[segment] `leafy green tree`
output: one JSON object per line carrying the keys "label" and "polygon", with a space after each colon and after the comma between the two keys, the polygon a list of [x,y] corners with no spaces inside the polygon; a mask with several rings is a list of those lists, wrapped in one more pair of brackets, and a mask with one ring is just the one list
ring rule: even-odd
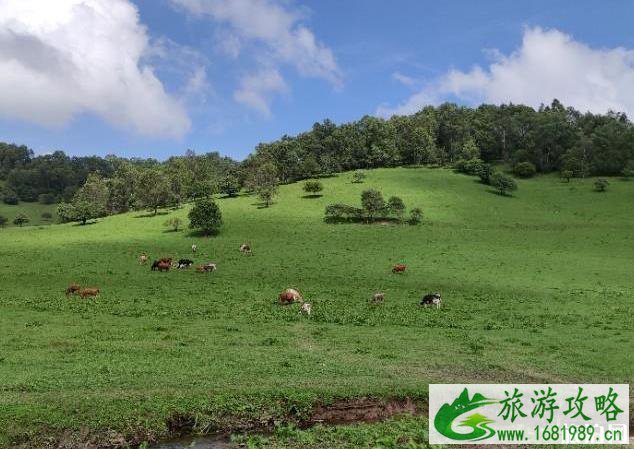
{"label": "leafy green tree", "polygon": [[387,211],[391,214],[397,217],[400,222],[401,220],[402,222],[406,207],[402,199],[395,196],[391,196],[388,200],[386,207]]}
{"label": "leafy green tree", "polygon": [[183,221],[181,218],[177,217],[173,217],[171,218],[170,218],[164,222],[164,226],[169,228],[170,229],[175,232],[178,232],[179,228],[181,228]]}
{"label": "leafy green tree", "polygon": [[29,223],[30,219],[27,215],[23,213],[19,213],[13,220],[13,224],[18,226],[21,227],[25,224]]}
{"label": "leafy green tree", "polygon": [[498,190],[501,195],[506,196],[509,192],[517,190],[517,183],[513,178],[508,176],[501,173],[495,173],[491,178],[491,185]]}
{"label": "leafy green tree", "polygon": [[303,190],[309,195],[313,196],[317,196],[323,189],[323,186],[321,182],[314,180],[310,180],[305,182],[303,186]]}
{"label": "leafy green tree", "polygon": [[594,183],[594,187],[595,191],[600,192],[604,192],[606,191],[609,184],[608,180],[603,178],[598,178]]}
{"label": "leafy green tree", "polygon": [[481,182],[485,184],[490,185],[492,176],[495,172],[495,170],[491,164],[483,163],[479,166],[477,175],[480,177]]}
{"label": "leafy green tree", "polygon": [[255,167],[249,178],[247,183],[265,205],[265,207],[269,207],[278,191],[278,185],[279,181],[277,173],[277,169],[273,163],[269,162],[264,162]]}
{"label": "leafy green tree", "polygon": [[562,170],[560,173],[560,177],[567,182],[570,182],[570,179],[574,176],[574,172],[571,170]]}
{"label": "leafy green tree", "polygon": [[88,220],[95,219],[106,215],[108,202],[110,195],[107,181],[97,174],[91,173],[84,184],[75,194],[73,198],[72,203],[74,210],[74,221],[78,221],[84,226]]}
{"label": "leafy green tree", "polygon": [[383,198],[382,193],[378,191],[373,189],[369,189],[362,192],[361,197],[361,203],[366,215],[366,221],[373,221],[375,217],[385,209],[385,202]]}
{"label": "leafy green tree", "polygon": [[621,173],[625,179],[629,179],[634,178],[634,160],[629,160],[626,164]]}
{"label": "leafy green tree", "polygon": [[8,218],[4,216],[0,215],[0,228],[5,227],[8,221]]}
{"label": "leafy green tree", "polygon": [[139,171],[134,182],[134,203],[137,208],[153,211],[154,216],[158,213],[158,209],[165,207],[169,204],[171,197],[171,188],[169,179],[165,173],[158,168],[147,168]]}
{"label": "leafy green tree", "polygon": [[518,162],[513,168],[513,172],[518,176],[525,178],[530,178],[536,174],[536,169],[535,165],[530,162]]}
{"label": "leafy green tree", "polygon": [[240,189],[240,182],[236,175],[228,174],[221,180],[220,185],[220,192],[224,194],[229,197],[234,197],[239,193]]}
{"label": "leafy green tree", "polygon": [[57,208],[57,216],[60,222],[64,223],[71,222],[76,220],[76,214],[75,207],[70,203],[60,203]]}
{"label": "leafy green tree", "polygon": [[423,213],[421,209],[419,208],[413,208],[410,212],[410,216],[409,223],[413,225],[416,225],[421,223],[423,218]]}
{"label": "leafy green tree", "polygon": [[222,215],[220,209],[212,198],[203,198],[197,200],[188,215],[190,222],[189,226],[193,229],[198,229],[206,235],[214,234],[218,233],[222,225]]}
{"label": "leafy green tree", "polygon": [[363,183],[367,176],[365,172],[361,170],[356,170],[352,175],[352,182],[355,183]]}

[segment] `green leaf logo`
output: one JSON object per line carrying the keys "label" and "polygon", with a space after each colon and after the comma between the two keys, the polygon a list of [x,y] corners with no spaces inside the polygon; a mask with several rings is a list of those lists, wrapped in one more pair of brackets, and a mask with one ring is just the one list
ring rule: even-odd
{"label": "green leaf logo", "polygon": [[434,425],[438,432],[450,439],[462,441],[477,441],[489,438],[496,433],[489,425],[495,421],[477,413],[468,416],[457,424],[458,427],[465,427],[472,430],[467,433],[461,433],[454,431],[452,427],[457,419],[465,414],[483,406],[500,402],[499,400],[487,398],[476,392],[471,400],[466,387],[459,396],[455,399],[451,405],[446,403],[441,406],[434,419]]}

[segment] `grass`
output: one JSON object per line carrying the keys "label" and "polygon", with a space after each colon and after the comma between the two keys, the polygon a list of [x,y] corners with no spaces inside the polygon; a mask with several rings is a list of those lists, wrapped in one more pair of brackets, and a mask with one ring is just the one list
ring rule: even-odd
{"label": "grass", "polygon": [[[614,181],[606,193],[593,192],[593,179],[564,183],[550,176],[521,181],[513,197],[498,196],[472,178],[441,169],[399,169],[370,170],[364,184],[351,184],[349,173],[323,180],[323,197],[303,199],[302,183],[283,186],[272,208],[257,208],[258,199],[246,195],[218,200],[226,226],[216,238],[193,237],[188,231],[164,232],[165,215],[150,218],[139,212],[102,219],[90,226],[63,225],[0,229],[0,446],[41,440],[43,436],[112,430],[125,434],[165,432],[165,419],[176,412],[196,414],[198,431],[222,427],[233,421],[285,415],[291,405],[306,409],[316,400],[362,395],[425,395],[429,382],[544,382],[633,383],[634,279],[631,275],[634,247],[633,183]],[[334,202],[357,204],[362,190],[372,187],[403,198],[408,208],[421,207],[426,215],[422,226],[323,223],[324,205]],[[198,244],[195,262],[216,261],[218,272],[203,274],[190,270],[156,273],[136,262],[137,255],[191,257],[191,243]],[[277,305],[277,293],[290,286],[299,288],[314,307],[310,318],[298,314],[298,307]],[[70,282],[101,287],[102,295],[96,300],[67,299],[62,292]],[[439,311],[417,307],[422,294],[441,290],[444,305]],[[367,302],[376,290],[387,293],[384,305],[370,307]],[[407,263],[408,272],[396,276],[389,271],[393,263]],[[238,253],[242,242],[251,244],[253,257]],[[185,219],[188,208],[169,213]]]}
{"label": "grass", "polygon": [[[56,222],[56,214],[57,204],[46,205],[36,202],[21,202],[17,205],[8,205],[0,201],[0,216],[5,216],[8,220],[6,226],[9,227],[15,226],[12,221],[18,214],[23,213],[27,215],[30,219],[30,222],[24,226],[33,226],[48,225]],[[43,219],[41,215],[46,212],[50,213],[52,215],[52,219]]]}

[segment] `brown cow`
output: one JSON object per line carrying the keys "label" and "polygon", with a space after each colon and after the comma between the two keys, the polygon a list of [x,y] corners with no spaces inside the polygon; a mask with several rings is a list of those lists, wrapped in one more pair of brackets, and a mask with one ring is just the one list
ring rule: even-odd
{"label": "brown cow", "polygon": [[171,265],[172,261],[172,260],[171,256],[170,258],[163,258],[159,259],[159,262],[166,263]]}
{"label": "brown cow", "polygon": [[217,270],[217,265],[214,263],[209,263],[199,265],[196,267],[196,271],[199,272],[213,272]]}
{"label": "brown cow", "polygon": [[392,272],[395,273],[401,273],[405,272],[406,268],[406,265],[404,264],[395,264],[392,269]]}
{"label": "brown cow", "polygon": [[167,262],[162,260],[158,262],[157,267],[159,271],[169,271],[171,267],[171,262]]}
{"label": "brown cow", "polygon": [[138,259],[139,260],[139,264],[144,265],[148,262],[148,256],[145,254],[141,254]]}
{"label": "brown cow", "polygon": [[85,288],[79,293],[82,298],[85,298],[89,296],[98,296],[100,292],[100,290],[101,289],[92,287],[93,288]]}
{"label": "brown cow", "polygon": [[68,286],[65,292],[67,297],[68,296],[71,294],[74,294],[79,293],[80,289],[81,288],[79,284],[73,283]]}
{"label": "brown cow", "polygon": [[302,301],[303,298],[300,292],[295,289],[289,288],[280,293],[279,298],[281,304],[290,304],[296,301]]}

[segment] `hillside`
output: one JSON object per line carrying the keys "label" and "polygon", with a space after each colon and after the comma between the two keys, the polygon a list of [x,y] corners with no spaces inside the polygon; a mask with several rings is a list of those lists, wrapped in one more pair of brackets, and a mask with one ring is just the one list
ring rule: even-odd
{"label": "hillside", "polygon": [[[221,427],[231,415],[243,419],[266,409],[273,415],[287,414],[289,403],[308,405],[319,399],[341,396],[405,394],[424,397],[429,382],[633,382],[634,292],[631,263],[634,252],[634,183],[614,180],[605,194],[592,191],[592,178],[564,183],[550,175],[520,182],[514,197],[501,197],[474,179],[445,169],[373,169],[364,184],[351,184],[349,172],[323,180],[324,192],[321,198],[304,198],[300,183],[282,186],[273,207],[259,208],[255,197],[219,198],[225,226],[216,238],[193,237],[186,231],[168,233],[162,225],[168,215],[149,217],[137,212],[109,217],[84,227],[73,224],[0,229],[0,433],[0,445],[41,438],[41,431],[54,436],[70,428],[70,439],[77,438],[81,429],[99,433],[109,429],[126,434],[165,431],[165,419],[175,412],[197,413],[200,421]],[[408,208],[421,207],[426,218],[421,226],[398,225],[324,224],[324,206],[334,202],[358,204],[360,191],[372,187],[403,199]],[[136,263],[141,251],[155,258],[168,255],[218,263],[218,272],[202,274],[187,270],[158,273]],[[277,305],[280,289],[298,287],[314,308],[311,318],[298,314],[298,307]],[[102,288],[97,300],[64,297],[64,289],[71,282]],[[443,309],[422,309],[417,305],[423,293],[442,291]],[[385,305],[369,306],[368,299],[378,290],[386,293]],[[390,272],[393,263],[406,263],[409,269],[400,276]],[[242,241],[252,244],[253,256],[244,256],[237,250]],[[168,214],[186,218],[188,207]],[[191,243],[198,244],[198,253],[191,255]]]}

